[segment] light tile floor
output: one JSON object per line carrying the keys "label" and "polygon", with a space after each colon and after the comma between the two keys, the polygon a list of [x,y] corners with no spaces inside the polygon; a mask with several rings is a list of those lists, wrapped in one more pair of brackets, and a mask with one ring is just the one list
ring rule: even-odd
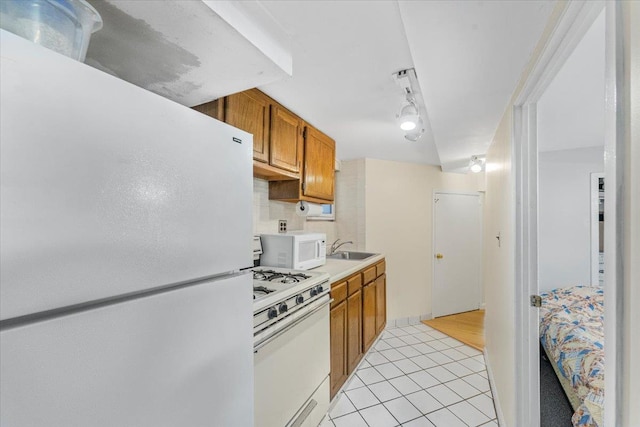
{"label": "light tile floor", "polygon": [[335,398],[333,407],[321,427],[393,427],[397,426],[416,427],[456,427],[485,426],[498,427],[494,405],[489,385],[484,358],[482,353],[423,324],[386,329],[379,340],[368,352],[358,369]]}

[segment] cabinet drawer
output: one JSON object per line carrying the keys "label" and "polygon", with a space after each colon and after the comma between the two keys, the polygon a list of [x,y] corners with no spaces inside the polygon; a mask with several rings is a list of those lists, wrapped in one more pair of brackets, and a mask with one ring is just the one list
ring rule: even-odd
{"label": "cabinet drawer", "polygon": [[386,272],[386,262],[387,261],[383,260],[382,261],[376,264],[376,277],[379,277]]}
{"label": "cabinet drawer", "polygon": [[330,295],[334,300],[331,304],[331,309],[346,299],[347,295],[347,281],[337,282],[339,283],[332,284],[331,288]]}
{"label": "cabinet drawer", "polygon": [[365,285],[369,283],[374,280],[377,276],[376,275],[376,267],[375,265],[371,267],[364,270],[362,274],[363,276],[363,282]]}
{"label": "cabinet drawer", "polygon": [[361,289],[362,285],[362,277],[359,273],[347,280],[348,295],[350,296],[354,294],[356,292]]}

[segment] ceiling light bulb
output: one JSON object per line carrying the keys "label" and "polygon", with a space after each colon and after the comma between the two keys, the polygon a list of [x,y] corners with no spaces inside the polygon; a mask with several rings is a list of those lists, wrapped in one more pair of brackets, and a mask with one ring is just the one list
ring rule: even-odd
{"label": "ceiling light bulb", "polygon": [[473,173],[478,173],[482,171],[483,164],[482,160],[477,157],[479,156],[472,156],[469,163],[469,170]]}
{"label": "ceiling light bulb", "polygon": [[400,125],[401,129],[407,131],[412,130],[416,128],[416,124],[414,121],[408,120],[404,120]]}
{"label": "ceiling light bulb", "polygon": [[402,108],[400,113],[398,116],[398,121],[399,125],[402,130],[409,131],[414,129],[418,126],[418,122],[420,118],[418,111],[414,103],[408,103]]}

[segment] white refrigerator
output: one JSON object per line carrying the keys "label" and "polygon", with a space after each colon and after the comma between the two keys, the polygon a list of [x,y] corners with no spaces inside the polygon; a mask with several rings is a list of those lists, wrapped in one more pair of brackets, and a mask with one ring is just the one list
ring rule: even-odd
{"label": "white refrigerator", "polygon": [[252,266],[252,139],[251,135],[18,37],[0,29],[0,426],[253,426],[252,279],[240,269]]}

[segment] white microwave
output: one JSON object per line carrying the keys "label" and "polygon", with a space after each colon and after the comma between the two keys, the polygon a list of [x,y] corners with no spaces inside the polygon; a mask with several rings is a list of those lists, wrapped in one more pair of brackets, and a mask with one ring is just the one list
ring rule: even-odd
{"label": "white microwave", "polygon": [[260,235],[263,248],[260,264],[266,266],[288,268],[299,270],[306,270],[326,264],[326,234],[322,233],[312,233],[301,231],[293,231],[280,234],[264,234]]}

